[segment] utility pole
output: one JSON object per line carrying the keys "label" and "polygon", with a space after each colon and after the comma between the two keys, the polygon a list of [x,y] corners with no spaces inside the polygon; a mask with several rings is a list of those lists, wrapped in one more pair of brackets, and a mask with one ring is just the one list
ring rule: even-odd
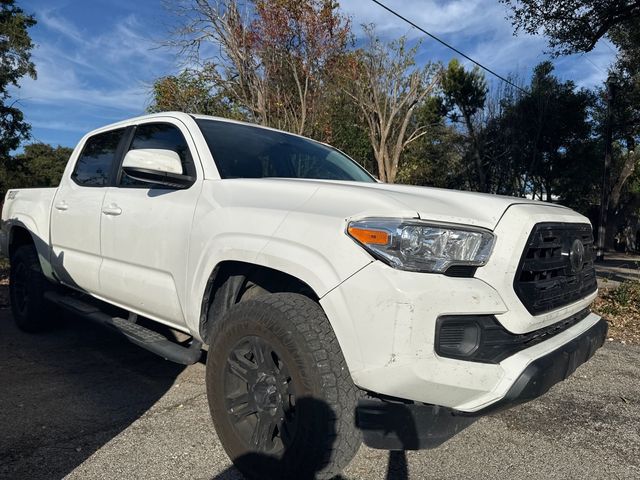
{"label": "utility pole", "polygon": [[596,261],[600,261],[604,260],[605,241],[609,201],[610,174],[612,159],[613,114],[613,106],[615,97],[616,77],[611,74],[606,81],[607,91],[606,96],[607,108],[604,138],[604,168],[602,184],[600,212],[598,228],[598,235]]}

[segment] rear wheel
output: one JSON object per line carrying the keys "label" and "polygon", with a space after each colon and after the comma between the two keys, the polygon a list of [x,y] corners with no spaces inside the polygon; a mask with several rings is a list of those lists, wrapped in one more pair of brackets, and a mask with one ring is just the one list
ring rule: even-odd
{"label": "rear wheel", "polygon": [[11,257],[9,290],[13,317],[17,325],[21,330],[32,333],[44,330],[49,325],[54,313],[54,308],[44,299],[44,294],[48,286],[48,282],[43,275],[36,250],[33,245],[24,245],[17,248]]}
{"label": "rear wheel", "polygon": [[207,390],[210,408],[218,435],[225,449],[238,468],[249,478],[330,478],[339,473],[355,455],[362,441],[354,421],[358,391],[351,379],[335,336],[327,319],[319,305],[306,297],[297,294],[282,293],[265,295],[236,305],[215,326],[207,360]]}

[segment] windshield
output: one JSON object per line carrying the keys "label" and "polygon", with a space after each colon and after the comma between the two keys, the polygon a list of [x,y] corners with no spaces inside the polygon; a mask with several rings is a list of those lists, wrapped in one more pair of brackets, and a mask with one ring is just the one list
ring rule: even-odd
{"label": "windshield", "polygon": [[345,155],[334,149],[314,141],[282,132],[236,123],[205,119],[196,119],[204,136],[222,178],[252,178],[277,177],[355,181],[372,183],[376,180],[355,162]]}

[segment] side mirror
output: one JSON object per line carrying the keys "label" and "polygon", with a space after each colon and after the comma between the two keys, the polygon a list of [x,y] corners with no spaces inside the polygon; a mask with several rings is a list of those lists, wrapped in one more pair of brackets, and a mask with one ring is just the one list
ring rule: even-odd
{"label": "side mirror", "polygon": [[174,151],[161,149],[136,149],[127,152],[123,161],[122,166],[123,171],[129,176],[136,180],[152,184],[157,184],[175,188],[186,188],[190,186],[194,183],[195,179],[188,175],[183,174],[182,163],[178,154]]}

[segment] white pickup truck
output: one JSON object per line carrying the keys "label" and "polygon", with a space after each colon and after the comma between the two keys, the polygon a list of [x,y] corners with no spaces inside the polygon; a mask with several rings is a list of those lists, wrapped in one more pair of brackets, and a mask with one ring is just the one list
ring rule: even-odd
{"label": "white pickup truck", "polygon": [[[608,324],[588,309],[596,294],[592,229],[587,218],[563,206],[492,195],[380,183],[346,155],[327,145],[281,131],[223,119],[182,113],[160,113],[116,123],[87,134],[75,148],[58,188],[9,190],[3,205],[0,248],[11,261],[10,295],[14,318],[20,328],[32,332],[48,327],[60,306],[113,327],[133,342],[176,362],[196,363],[206,348],[206,383],[211,414],[221,442],[235,464],[250,478],[329,478],[346,466],[362,443],[385,449],[434,448],[480,416],[535,398],[572,373],[604,343]],[[159,334],[158,323],[189,336],[181,344]]]}

